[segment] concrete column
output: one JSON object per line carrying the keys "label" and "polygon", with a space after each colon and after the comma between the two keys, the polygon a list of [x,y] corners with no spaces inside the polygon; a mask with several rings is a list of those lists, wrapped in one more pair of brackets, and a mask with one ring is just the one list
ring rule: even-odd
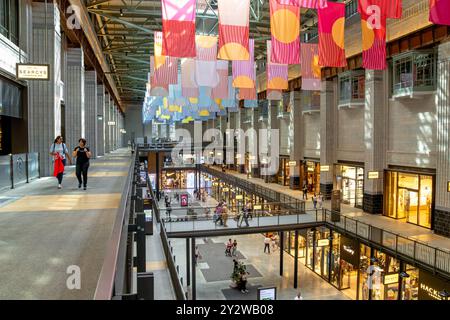
{"label": "concrete column", "polygon": [[110,127],[108,123],[111,121],[110,118],[110,95],[107,91],[105,94],[104,114],[104,119],[105,131],[104,138],[105,144],[104,142],[105,148],[105,154],[110,152],[111,151],[110,144]]}
{"label": "concrete column", "polygon": [[[280,136],[279,132],[280,128],[280,122],[277,117],[278,113],[278,101],[269,101],[269,110],[268,129],[270,129],[269,134],[268,140],[269,146],[268,145],[269,150],[272,148],[276,147],[280,148]],[[277,174],[272,174],[270,175],[265,175],[264,178],[265,182],[270,183],[277,183]],[[278,153],[276,159],[272,159],[272,161],[276,161],[275,165],[278,169],[279,165],[279,155]],[[278,130],[278,139],[276,139],[276,136],[272,136],[272,130]]]}
{"label": "concrete column", "polygon": [[96,158],[98,154],[97,135],[98,137],[97,108],[98,97],[97,94],[97,76],[96,71],[86,71],[85,74],[85,116],[86,132],[84,137],[87,141],[87,143],[90,148],[93,158]]}
{"label": "concrete column", "polygon": [[330,199],[333,186],[333,178],[334,164],[336,156],[337,136],[337,120],[336,122],[337,114],[337,77],[331,81],[322,81],[322,89],[320,99],[320,108],[321,126],[320,130],[321,142],[320,155],[321,163],[321,167],[325,166],[329,166],[329,172],[321,171],[320,182],[320,189],[325,199]]}
{"label": "concrete column", "polygon": [[105,89],[103,84],[97,86],[97,114],[96,118],[97,120],[97,129],[96,142],[97,156],[103,156],[105,152],[105,119],[104,115],[105,101]]}
{"label": "concrete column", "polygon": [[[364,132],[365,154],[365,170],[363,204],[363,211],[371,213],[382,213],[383,209],[383,190],[384,186],[383,182],[384,170],[385,166],[387,121],[387,110],[388,76],[387,71],[366,70],[365,87],[365,100],[364,121],[365,127]],[[375,171],[379,173],[379,179],[368,179],[368,171]]]}
{"label": "concrete column", "polygon": [[240,133],[240,129],[245,130],[244,125],[242,122],[244,117],[245,109],[241,108],[240,107],[237,113],[236,112],[235,122],[236,136],[237,150],[237,154],[234,156],[237,156],[237,172],[241,173],[245,173],[245,152],[243,155],[239,150],[239,141],[241,141],[241,139],[244,139],[243,142],[245,142],[245,135],[243,137]]}
{"label": "concrete column", "polygon": [[[61,134],[61,101],[60,92],[61,70],[61,44],[60,19],[59,11],[54,3],[47,4],[47,30],[45,23],[45,4],[32,2],[32,37],[34,44],[29,54],[30,61],[34,63],[50,64],[50,70],[49,81],[28,81],[28,140],[30,152],[38,152],[40,155],[40,172],[41,176],[50,176],[53,172],[52,163],[52,159],[49,154],[50,146],[53,142],[56,136]],[[47,37],[47,44],[45,40]]]}
{"label": "concrete column", "polygon": [[[115,150],[114,145],[114,136],[113,132],[114,128],[113,125],[109,125],[108,127],[109,135],[109,151],[111,152]],[[109,120],[112,124],[114,121],[114,112],[113,114],[114,106],[114,102],[110,94],[109,108],[108,110],[109,116]]]}
{"label": "concrete column", "polygon": [[302,107],[301,100],[301,91],[292,91],[291,94],[291,106],[289,131],[290,151],[290,160],[296,162],[296,165],[290,167],[290,188],[296,190],[301,189],[300,171],[301,161],[304,156],[304,129],[302,125],[303,121]]}
{"label": "concrete column", "polygon": [[251,163],[251,176],[254,178],[259,178],[260,176],[259,161],[259,129],[259,108],[253,108],[252,111],[252,119],[251,126],[254,130],[254,135],[249,144],[251,143],[255,144],[256,148],[256,153],[257,154],[251,155],[255,157],[255,159],[250,161]]}
{"label": "concrete column", "polygon": [[65,85],[65,121],[66,135],[65,140],[70,149],[78,144],[79,138],[84,137],[86,132],[85,129],[85,85],[84,54],[82,48],[69,48],[67,52],[67,82]]}
{"label": "concrete column", "polygon": [[436,97],[437,117],[437,164],[435,196],[434,223],[434,227],[435,233],[450,237],[450,194],[448,191],[448,183],[450,180],[450,42],[439,45],[438,52],[437,75],[437,93]]}

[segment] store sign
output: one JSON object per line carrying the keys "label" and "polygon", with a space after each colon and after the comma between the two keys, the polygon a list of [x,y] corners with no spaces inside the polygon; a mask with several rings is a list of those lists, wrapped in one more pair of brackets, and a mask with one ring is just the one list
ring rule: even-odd
{"label": "store sign", "polygon": [[289,163],[289,166],[296,166],[297,164],[297,162],[295,161],[289,161],[288,165]]}
{"label": "store sign", "polygon": [[223,192],[227,192],[230,190],[228,189],[230,188],[226,187],[222,189]]}
{"label": "store sign", "polygon": [[255,210],[261,210],[262,208],[262,206],[260,205],[254,205],[253,208]]}
{"label": "store sign", "polygon": [[340,258],[356,267],[357,266],[359,265],[360,253],[360,245],[358,240],[349,238],[344,236],[341,236],[340,243]]}
{"label": "store sign", "polygon": [[450,293],[450,283],[447,283],[428,272],[419,269],[419,283],[418,300],[443,300],[447,299],[440,295],[440,292],[445,289]]}
{"label": "store sign", "polygon": [[276,287],[266,287],[264,288],[258,288],[258,300],[276,300]]}
{"label": "store sign", "polygon": [[448,181],[447,186],[447,192],[450,192],[450,181]]}
{"label": "store sign", "polygon": [[18,80],[49,80],[49,67],[51,67],[47,64],[23,64],[17,63],[16,66],[16,76]]}
{"label": "store sign", "polygon": [[368,174],[368,179],[379,179],[379,172],[375,171],[369,171]]}
{"label": "store sign", "polygon": [[321,172],[329,172],[330,168],[330,166],[328,165],[322,165],[320,169]]}
{"label": "store sign", "polygon": [[317,242],[317,246],[320,247],[329,246],[329,241],[330,243],[329,239],[319,239]]}
{"label": "store sign", "polygon": [[236,195],[235,199],[238,200],[242,200],[243,199],[243,195]]}
{"label": "store sign", "polygon": [[388,274],[384,275],[384,285],[394,284],[399,282],[399,273],[394,273],[392,274]]}
{"label": "store sign", "polygon": [[111,126],[115,126],[116,124],[116,122],[114,121],[108,121],[108,125]]}

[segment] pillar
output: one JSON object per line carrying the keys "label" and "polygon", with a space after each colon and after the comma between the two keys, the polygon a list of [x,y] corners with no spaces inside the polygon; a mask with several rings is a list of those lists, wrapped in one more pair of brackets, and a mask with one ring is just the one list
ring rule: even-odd
{"label": "pillar", "polygon": [[77,145],[80,138],[85,136],[85,86],[84,53],[82,48],[68,48],[67,53],[67,82],[65,85],[65,127],[66,135],[65,140],[70,149]]}
{"label": "pillar", "polygon": [[[29,152],[38,152],[40,155],[40,176],[47,176],[52,175],[53,171],[52,164],[52,160],[49,154],[50,146],[57,135],[61,135],[61,99],[60,95],[61,67],[60,59],[61,55],[61,43],[60,18],[59,11],[55,4],[51,3],[47,4],[47,30],[45,24],[45,4],[32,2],[32,36],[34,45],[30,53],[29,60],[35,63],[50,64],[50,70],[49,81],[28,81],[28,134]],[[47,37],[47,44],[45,40]]]}
{"label": "pillar", "polygon": [[[234,157],[237,157],[237,162],[236,160],[237,166],[237,172],[241,173],[245,173],[245,153],[241,154],[238,147],[236,156]],[[235,125],[236,133],[238,133],[241,129],[244,130],[244,127],[242,122],[244,117],[243,114],[245,111],[245,109],[239,108],[237,114],[236,112]],[[237,146],[240,139],[245,139],[245,137],[241,137],[241,136],[237,134],[236,136],[236,140]]]}
{"label": "pillar", "polygon": [[320,155],[321,167],[325,166],[329,166],[329,171],[321,171],[320,182],[320,188],[321,192],[324,196],[324,199],[331,199],[331,195],[333,187],[333,179],[334,163],[336,155],[337,137],[337,125],[336,127],[337,109],[336,103],[337,99],[337,78],[335,78],[331,81],[322,81],[322,89],[320,97],[320,116],[321,126],[320,130],[321,142]]}
{"label": "pillar", "polygon": [[109,113],[110,107],[110,95],[107,91],[105,94],[104,113],[104,122],[105,130],[104,139],[105,151],[104,149],[105,154],[110,152],[111,151],[110,144],[110,127],[109,122],[111,121],[110,118],[110,111]]}
{"label": "pillar", "polygon": [[97,117],[96,115],[97,123],[96,148],[97,148],[97,156],[103,156],[105,152],[105,119],[104,115],[105,101],[105,89],[103,84],[97,85]]}
{"label": "pillar", "polygon": [[251,126],[254,130],[254,135],[251,140],[249,144],[254,143],[256,147],[256,154],[252,155],[254,158],[255,156],[254,160],[250,160],[251,166],[250,164],[251,170],[251,176],[254,178],[259,178],[260,176],[259,161],[259,149],[258,151],[259,142],[258,144],[259,138],[259,108],[252,108],[252,115]]}
{"label": "pillar", "polygon": [[435,196],[435,203],[433,227],[436,233],[450,238],[450,194],[448,191],[448,183],[450,180],[450,42],[441,44],[438,48],[437,79],[437,92],[436,96],[437,118],[437,164]]}
{"label": "pillar", "polygon": [[301,189],[301,185],[300,172],[301,161],[304,156],[304,132],[302,108],[301,99],[301,91],[293,91],[290,98],[291,100],[290,123],[289,130],[290,152],[290,160],[296,162],[296,166],[290,166],[290,189],[296,190]]}
{"label": "pillar", "polygon": [[[279,101],[269,101],[269,112],[268,127],[269,131],[268,134],[269,136],[268,141],[269,145],[267,146],[269,150],[273,147],[278,146],[278,149],[280,145],[279,134],[279,119],[277,118],[278,110],[277,111]],[[264,175],[265,182],[270,183],[277,183],[277,174]],[[276,159],[272,159],[272,161],[276,161],[276,167],[279,167],[279,154],[276,154]],[[278,137],[276,140],[276,136],[272,136],[272,130],[278,130]],[[268,155],[271,154],[270,150]]]}
{"label": "pillar", "polygon": [[109,151],[111,152],[115,150],[114,145],[114,139],[113,128],[114,116],[113,112],[114,108],[114,102],[111,95],[109,97],[110,101],[109,102],[109,108],[108,110],[110,125],[108,125],[109,137]]}
{"label": "pillar", "polygon": [[[385,165],[387,121],[387,112],[388,76],[387,71],[370,70],[366,70],[365,85],[365,98],[364,121],[365,126],[364,133],[365,155],[365,168],[363,204],[363,211],[371,213],[382,213],[383,209],[383,176]],[[374,171],[379,173],[379,179],[368,179],[368,171]]]}
{"label": "pillar", "polygon": [[97,138],[98,134],[97,105],[98,100],[97,93],[97,76],[96,71],[86,71],[85,74],[85,115],[86,133],[84,137],[87,141],[87,144],[90,149],[92,154],[92,158],[96,158],[98,154]]}

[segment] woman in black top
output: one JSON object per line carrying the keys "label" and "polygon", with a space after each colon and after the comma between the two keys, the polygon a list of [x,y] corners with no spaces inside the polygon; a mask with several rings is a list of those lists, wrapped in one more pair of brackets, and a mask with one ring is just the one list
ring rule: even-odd
{"label": "woman in black top", "polygon": [[86,140],[82,138],[79,141],[79,146],[76,147],[73,152],[73,157],[76,157],[76,174],[79,183],[78,188],[80,188],[83,183],[84,191],[87,187],[87,177],[89,165],[89,160],[91,156],[90,150],[86,146]]}

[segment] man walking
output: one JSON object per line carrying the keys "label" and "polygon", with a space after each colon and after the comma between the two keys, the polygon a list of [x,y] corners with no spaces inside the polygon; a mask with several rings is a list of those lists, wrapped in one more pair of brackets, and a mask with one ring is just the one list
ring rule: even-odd
{"label": "man walking", "polygon": [[271,238],[266,234],[264,241],[264,252],[265,254],[267,249],[268,253],[269,255],[270,253],[270,248]]}

